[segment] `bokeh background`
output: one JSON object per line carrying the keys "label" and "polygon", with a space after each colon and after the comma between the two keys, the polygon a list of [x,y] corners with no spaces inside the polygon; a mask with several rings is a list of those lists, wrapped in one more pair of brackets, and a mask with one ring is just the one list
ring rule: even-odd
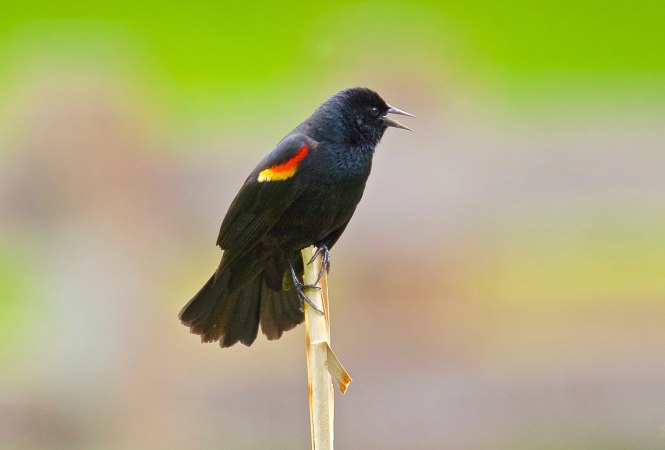
{"label": "bokeh background", "polygon": [[433,1],[287,2],[268,4],[192,0],[180,4],[141,0],[95,3],[33,1],[4,3],[0,20],[0,448],[5,449],[307,449],[309,434],[303,326],[270,343],[261,335],[251,348],[202,345],[176,319],[178,311],[214,270],[221,254],[214,244],[220,223],[233,196],[254,164],[322,101],[341,88],[359,85],[375,88],[388,101],[419,116],[407,122],[416,131],[389,130],[380,145],[365,196],[349,228],[333,252],[331,284],[333,346],[355,381],[336,405],[336,444],[344,449],[665,449],[665,7],[660,1],[462,2]]}

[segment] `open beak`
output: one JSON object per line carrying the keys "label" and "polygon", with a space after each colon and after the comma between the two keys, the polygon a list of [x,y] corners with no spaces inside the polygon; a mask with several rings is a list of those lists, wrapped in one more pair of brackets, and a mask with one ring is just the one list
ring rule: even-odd
{"label": "open beak", "polygon": [[[388,116],[383,116],[382,121],[386,126],[391,127],[399,128],[407,130],[412,131],[411,129],[395,120],[387,117]],[[415,117],[414,115],[399,109],[393,106],[389,105],[388,104],[389,108],[386,114],[394,114],[407,116],[411,117]]]}

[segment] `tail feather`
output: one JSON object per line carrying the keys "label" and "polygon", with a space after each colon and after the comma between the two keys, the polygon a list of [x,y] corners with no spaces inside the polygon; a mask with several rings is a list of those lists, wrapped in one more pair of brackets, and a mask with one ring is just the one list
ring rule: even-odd
{"label": "tail feather", "polygon": [[264,288],[264,292],[262,295],[260,307],[261,325],[262,332],[266,335],[269,340],[275,340],[280,338],[283,332],[275,318],[275,302],[270,299],[271,293],[272,291],[268,288]]}
{"label": "tail feather", "polygon": [[289,291],[282,291],[286,295],[281,295],[277,303],[281,306],[285,313],[286,319],[282,324],[286,326],[289,322],[291,325],[290,329],[303,322],[304,320],[304,313],[302,304],[294,288]]}
{"label": "tail feather", "polygon": [[[206,323],[201,326],[197,329],[192,329],[192,332],[201,335],[202,342],[206,343],[220,341],[225,336],[227,328],[238,300],[238,296],[229,296],[222,297],[224,301],[217,301],[216,305],[208,316]],[[213,298],[209,300],[216,301]]]}
{"label": "tail feather", "polygon": [[[267,286],[260,271],[248,279],[240,280],[233,268],[226,267],[218,270],[180,312],[179,317],[183,324],[189,327],[192,333],[200,335],[202,342],[211,342],[220,341],[221,347],[229,347],[238,342],[250,346],[257,337],[259,324],[269,340],[278,339],[284,332],[293,328],[305,319],[295,289],[276,291]],[[248,271],[240,271],[243,275]]]}
{"label": "tail feather", "polygon": [[261,328],[263,332],[269,340],[275,340],[280,338],[284,331],[288,331],[304,321],[304,315],[300,303],[294,290],[286,291],[275,291],[264,284],[262,293],[261,304]]}
{"label": "tail feather", "polygon": [[228,347],[239,341],[248,346],[254,342],[258,333],[259,319],[259,307],[262,281],[260,277],[255,277],[255,280],[248,284],[240,291],[231,295],[231,297],[237,297],[233,312],[227,313],[227,318],[232,318],[227,325],[223,340],[221,343],[222,347]]}
{"label": "tail feather", "polygon": [[[178,317],[184,325],[190,326],[193,331],[208,328],[211,324],[208,323],[211,317],[213,310],[221,308],[225,303],[223,300],[224,285],[228,282],[229,273],[225,275],[223,280],[219,278],[216,272],[197,293],[181,310]],[[217,299],[221,301],[212,301],[209,299]]]}

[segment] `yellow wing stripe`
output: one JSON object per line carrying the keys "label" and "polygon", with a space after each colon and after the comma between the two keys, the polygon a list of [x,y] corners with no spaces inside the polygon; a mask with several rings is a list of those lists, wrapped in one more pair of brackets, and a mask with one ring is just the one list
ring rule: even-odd
{"label": "yellow wing stripe", "polygon": [[259,174],[257,180],[258,182],[273,181],[282,181],[291,178],[297,171],[299,161],[303,159],[308,154],[308,146],[304,145],[294,157],[281,164],[262,170]]}

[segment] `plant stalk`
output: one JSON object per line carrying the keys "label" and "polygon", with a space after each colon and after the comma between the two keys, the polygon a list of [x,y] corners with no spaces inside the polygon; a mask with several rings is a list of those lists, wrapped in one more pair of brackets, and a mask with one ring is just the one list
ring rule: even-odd
{"label": "plant stalk", "polygon": [[[332,380],[327,367],[327,362],[330,337],[329,329],[327,295],[324,296],[325,274],[320,285],[321,289],[308,289],[305,293],[324,314],[319,313],[306,302],[304,302],[307,363],[311,440],[311,449],[316,450],[332,450],[334,435],[334,396]],[[317,248],[309,247],[302,250],[304,266],[303,283],[306,285],[315,283],[321,266],[321,258],[316,258],[312,263],[308,264]]]}

